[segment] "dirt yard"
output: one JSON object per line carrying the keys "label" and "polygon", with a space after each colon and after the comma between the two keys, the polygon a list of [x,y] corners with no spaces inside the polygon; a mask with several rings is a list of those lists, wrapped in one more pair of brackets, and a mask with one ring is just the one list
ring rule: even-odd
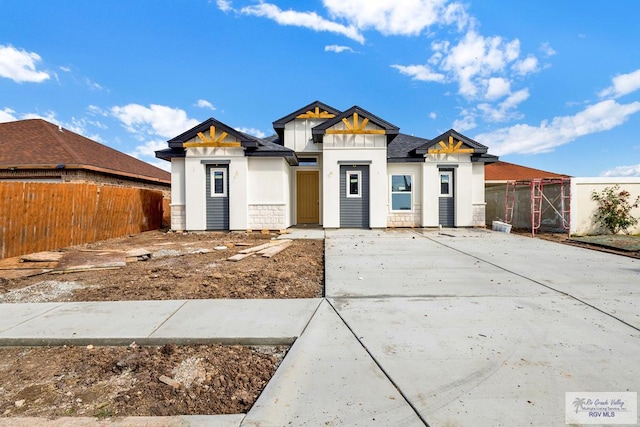
{"label": "dirt yard", "polygon": [[[322,240],[294,240],[288,248],[270,258],[254,255],[237,262],[226,260],[242,250],[269,242],[275,235],[255,233],[167,233],[153,231],[136,235],[68,248],[62,251],[63,258],[55,266],[48,262],[18,262],[0,261],[0,303],[19,302],[76,301],[143,300],[232,298],[310,298],[323,296],[324,265]],[[144,250],[150,254],[150,259],[143,261],[125,262],[125,251]],[[28,277],[5,274],[26,271],[40,272],[51,266],[53,271]]]}
{"label": "dirt yard", "polygon": [[[0,419],[19,416],[85,416],[108,417],[244,413],[248,411],[272,375],[288,349],[281,346],[248,347],[211,345],[140,347],[134,344],[128,347],[72,347],[0,348]],[[255,254],[236,262],[226,260],[241,251],[271,242],[276,235],[256,233],[166,233],[156,231],[74,247],[34,257],[39,261],[0,260],[0,303],[36,302],[232,298],[309,298],[322,296],[324,279],[323,240],[295,240],[285,249],[269,258]]]}

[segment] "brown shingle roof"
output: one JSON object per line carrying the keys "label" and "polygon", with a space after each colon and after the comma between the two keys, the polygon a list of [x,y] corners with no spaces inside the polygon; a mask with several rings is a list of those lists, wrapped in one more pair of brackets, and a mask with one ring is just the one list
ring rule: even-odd
{"label": "brown shingle roof", "polygon": [[568,175],[560,174],[527,167],[501,161],[494,163],[485,165],[485,181],[499,181],[522,180],[549,178],[566,178],[571,177]]}
{"label": "brown shingle roof", "polygon": [[5,169],[10,167],[51,168],[60,165],[70,169],[86,169],[138,179],[166,183],[170,183],[170,173],[123,153],[41,119],[30,119],[4,123],[0,123],[0,168]]}

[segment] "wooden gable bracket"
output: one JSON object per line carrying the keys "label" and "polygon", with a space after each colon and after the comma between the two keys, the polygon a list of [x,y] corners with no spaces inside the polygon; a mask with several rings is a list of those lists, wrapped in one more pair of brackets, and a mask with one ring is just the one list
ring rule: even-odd
{"label": "wooden gable bracket", "polygon": [[457,153],[455,154],[464,153],[473,153],[476,151],[472,148],[461,148],[463,141],[458,141],[454,146],[454,140],[452,136],[449,136],[449,142],[448,146],[442,141],[438,142],[442,149],[429,149],[427,154],[450,154]]}
{"label": "wooden gable bracket", "polygon": [[183,147],[187,148],[198,147],[241,147],[241,142],[235,142],[225,141],[229,133],[223,131],[216,139],[215,136],[215,126],[210,126],[209,134],[210,132],[208,139],[202,132],[198,132],[197,136],[200,138],[201,142],[196,142],[184,143]]}
{"label": "wooden gable bracket", "polygon": [[309,119],[307,118],[316,119],[327,119],[334,118],[335,114],[330,113],[325,110],[324,111],[320,111],[319,107],[315,107],[315,111],[308,111],[305,113],[299,115],[295,118],[302,119]]}
{"label": "wooden gable bracket", "polygon": [[329,129],[325,132],[328,134],[384,134],[387,132],[383,129],[365,129],[365,127],[369,121],[369,119],[365,118],[359,123],[359,117],[357,112],[353,112],[353,124],[349,122],[348,118],[343,118],[342,121],[347,128],[343,130]]}

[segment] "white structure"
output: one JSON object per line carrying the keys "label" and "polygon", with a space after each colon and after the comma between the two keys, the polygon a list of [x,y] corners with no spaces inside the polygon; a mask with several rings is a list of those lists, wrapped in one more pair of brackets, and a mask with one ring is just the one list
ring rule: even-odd
{"label": "white structure", "polygon": [[[571,226],[570,233],[578,235],[600,234],[603,230],[597,224],[594,216],[598,207],[598,203],[592,200],[591,196],[594,191],[599,193],[608,187],[618,185],[621,190],[626,190],[631,194],[629,199],[632,204],[640,194],[640,177],[580,177],[571,179]],[[628,229],[631,234],[636,234],[640,233],[640,224]],[[640,208],[635,208],[630,212],[633,217],[640,218]]]}
{"label": "white structure", "polygon": [[297,224],[318,224],[326,228],[438,227],[485,226],[484,164],[497,161],[497,157],[488,154],[486,147],[452,130],[430,140],[399,133],[399,128],[357,106],[343,112],[317,101],[273,122],[276,135],[265,140],[244,134],[214,119],[208,120],[169,141],[169,148],[155,152],[157,157],[171,161],[172,183],[172,229],[177,230],[217,230],[284,229]]}

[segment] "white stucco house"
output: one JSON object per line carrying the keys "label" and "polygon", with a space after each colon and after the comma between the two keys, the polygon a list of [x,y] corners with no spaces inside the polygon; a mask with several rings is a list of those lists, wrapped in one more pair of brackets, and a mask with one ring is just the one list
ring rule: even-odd
{"label": "white stucco house", "polygon": [[315,224],[328,228],[447,227],[485,227],[484,166],[499,159],[487,153],[487,147],[452,130],[429,140],[400,133],[398,127],[357,106],[342,112],[317,100],[273,122],[276,135],[263,139],[250,136],[212,118],[168,141],[169,148],[157,151],[156,156],[171,162],[172,189],[171,222],[173,230],[277,230],[300,224]]}

